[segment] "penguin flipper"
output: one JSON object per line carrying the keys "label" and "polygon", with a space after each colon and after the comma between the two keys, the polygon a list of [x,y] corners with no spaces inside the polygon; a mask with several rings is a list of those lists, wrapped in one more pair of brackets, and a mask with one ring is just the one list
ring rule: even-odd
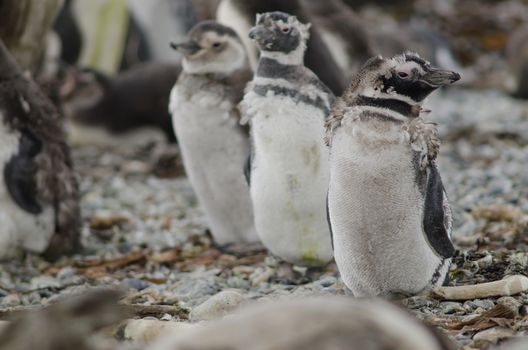
{"label": "penguin flipper", "polygon": [[42,143],[38,138],[27,129],[22,129],[21,134],[18,153],[14,154],[4,168],[4,180],[9,193],[17,205],[24,210],[32,214],[38,214],[42,212],[42,208],[37,200],[38,194],[36,177],[37,179],[38,166],[34,158],[42,151]]}
{"label": "penguin flipper", "polygon": [[333,234],[331,222],[330,218],[329,201],[328,194],[327,192],[326,201],[326,209],[327,223],[328,223],[332,249],[334,249]]}
{"label": "penguin flipper", "polygon": [[251,172],[252,160],[251,153],[250,153],[247,158],[246,163],[245,161],[243,172],[248,186],[252,185],[251,184]]}
{"label": "penguin flipper", "polygon": [[426,237],[435,252],[445,258],[453,257],[455,250],[450,238],[451,223],[450,210],[447,204],[447,200],[446,195],[436,163],[432,162],[428,168],[428,173],[425,191],[424,213],[423,220],[423,226]]}

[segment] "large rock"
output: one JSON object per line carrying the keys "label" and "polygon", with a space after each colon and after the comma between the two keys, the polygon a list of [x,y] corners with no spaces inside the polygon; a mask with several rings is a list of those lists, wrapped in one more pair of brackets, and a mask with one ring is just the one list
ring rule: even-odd
{"label": "large rock", "polygon": [[239,292],[234,290],[226,290],[218,293],[193,309],[190,314],[191,321],[206,321],[218,319],[233,311],[246,301],[245,296]]}

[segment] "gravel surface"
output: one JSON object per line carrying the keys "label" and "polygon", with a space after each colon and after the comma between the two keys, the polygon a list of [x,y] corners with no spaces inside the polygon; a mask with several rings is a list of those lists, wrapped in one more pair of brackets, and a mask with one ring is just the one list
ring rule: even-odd
{"label": "gravel surface", "polygon": [[[237,305],[259,300],[310,295],[348,294],[333,264],[324,269],[310,269],[294,267],[269,256],[261,250],[237,254],[223,253],[212,245],[205,221],[186,177],[158,178],[153,160],[159,155],[160,145],[146,145],[138,148],[99,149],[95,147],[74,148],[74,159],[81,179],[84,252],[80,255],[51,264],[32,256],[0,265],[0,305],[1,309],[45,305],[97,286],[118,286],[126,290],[126,302],[147,305],[177,305],[197,319],[206,320],[214,314],[224,314]],[[427,119],[438,123],[443,141],[439,159],[440,169],[453,209],[455,219],[454,236],[459,251],[450,273],[452,286],[498,280],[509,274],[527,274],[528,258],[528,103],[519,101],[494,91],[473,91],[450,89],[432,96],[425,105],[433,111]],[[439,301],[428,297],[418,296],[399,301],[427,322],[440,327],[462,347],[487,348],[501,339],[528,332],[528,293],[506,299],[483,299],[460,302]],[[507,304],[511,312],[496,316],[485,313]],[[226,290],[230,292],[220,295],[215,294]]]}

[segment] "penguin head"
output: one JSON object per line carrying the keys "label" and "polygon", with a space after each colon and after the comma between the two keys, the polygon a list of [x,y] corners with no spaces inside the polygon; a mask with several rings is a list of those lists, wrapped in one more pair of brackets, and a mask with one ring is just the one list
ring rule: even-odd
{"label": "penguin head", "polygon": [[202,21],[196,25],[188,32],[186,41],[179,43],[170,42],[171,47],[181,53],[183,57],[182,65],[185,72],[189,74],[206,74],[210,73],[221,74],[229,74],[239,69],[246,67],[247,63],[246,51],[240,39],[234,30],[228,27],[213,21]]}
{"label": "penguin head", "polygon": [[263,54],[272,53],[286,55],[301,55],[301,60],[306,48],[306,42],[309,37],[309,33],[310,23],[306,24],[300,23],[296,17],[283,12],[270,12],[262,14],[257,14],[256,24],[249,33],[249,37],[254,41]]}
{"label": "penguin head", "polygon": [[454,83],[460,79],[460,75],[453,71],[440,69],[432,67],[430,63],[422,58],[416,53],[407,52],[390,58],[384,58],[379,56],[369,59],[362,68],[358,75],[360,77],[362,89],[374,88],[374,92],[378,92],[394,95],[398,95],[411,100],[416,103],[420,103],[431,93],[440,87]]}

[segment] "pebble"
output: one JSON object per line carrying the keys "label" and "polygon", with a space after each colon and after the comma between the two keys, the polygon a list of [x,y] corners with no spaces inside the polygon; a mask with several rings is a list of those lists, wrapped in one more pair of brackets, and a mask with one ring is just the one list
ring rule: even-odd
{"label": "pebble", "polygon": [[223,317],[237,308],[246,301],[246,297],[238,291],[232,290],[225,290],[213,296],[192,310],[190,314],[190,318],[192,322],[201,321],[209,321]]}
{"label": "pebble", "polygon": [[121,336],[124,340],[140,342],[148,342],[158,338],[161,334],[165,333],[173,335],[186,332],[196,327],[197,326],[187,323],[168,321],[163,322],[156,319],[152,319],[142,318],[144,319],[132,320],[128,320],[122,331]]}
{"label": "pebble", "polygon": [[150,287],[152,285],[151,284],[140,279],[134,278],[126,278],[121,282],[123,286],[138,290],[139,291],[143,290]]}
{"label": "pebble", "polygon": [[77,273],[75,269],[71,267],[67,266],[59,270],[59,271],[56,276],[59,280],[65,280],[70,278],[76,275]]}
{"label": "pebble", "polygon": [[462,305],[462,304],[455,302],[441,302],[440,305],[441,312],[445,314],[450,314],[461,313],[465,315],[466,311]]}
{"label": "pebble", "polygon": [[329,276],[315,282],[318,286],[319,285],[324,288],[327,288],[332,286],[337,282],[337,278],[332,276]]}
{"label": "pebble", "polygon": [[38,276],[31,279],[31,284],[34,290],[35,289],[53,288],[57,288],[61,287],[61,282],[56,278],[50,276],[44,275],[40,276]]}
{"label": "pebble", "polygon": [[2,298],[1,304],[5,306],[17,306],[21,304],[21,298],[19,294],[10,294]]}
{"label": "pebble", "polygon": [[495,304],[492,300],[488,299],[474,299],[476,300],[466,301],[463,306],[469,310],[474,310],[478,308],[487,309],[485,310],[489,309],[494,308]]}
{"label": "pebble", "polygon": [[268,281],[275,273],[275,269],[268,267],[267,266],[264,270],[260,269],[258,269],[253,273],[250,275],[250,279],[253,286],[258,285]]}
{"label": "pebble", "polygon": [[412,309],[431,308],[436,306],[440,303],[437,300],[421,296],[412,296],[414,297],[410,297],[403,300],[403,303],[407,308]]}
{"label": "pebble", "polygon": [[475,343],[484,345],[485,344],[496,344],[500,340],[511,337],[515,334],[510,328],[502,327],[494,327],[481,331],[474,335],[473,340]]}

